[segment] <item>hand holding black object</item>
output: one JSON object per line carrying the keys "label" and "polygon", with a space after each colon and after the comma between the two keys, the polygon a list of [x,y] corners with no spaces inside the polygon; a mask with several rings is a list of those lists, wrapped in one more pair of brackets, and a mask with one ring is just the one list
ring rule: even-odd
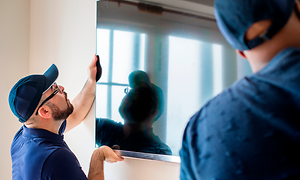
{"label": "hand holding black object", "polygon": [[100,78],[102,74],[102,68],[100,64],[100,59],[98,54],[97,56],[97,60],[96,64],[97,68],[96,81],[97,82]]}

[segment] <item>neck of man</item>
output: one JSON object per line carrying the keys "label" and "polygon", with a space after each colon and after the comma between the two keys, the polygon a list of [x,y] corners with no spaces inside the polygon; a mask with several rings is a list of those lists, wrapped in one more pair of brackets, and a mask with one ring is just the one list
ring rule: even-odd
{"label": "neck of man", "polygon": [[64,121],[65,120],[54,120],[53,118],[49,119],[46,119],[40,118],[33,121],[29,121],[24,123],[24,125],[28,128],[39,129],[43,129],[51,132],[57,134],[59,133],[59,130],[61,126]]}
{"label": "neck of man", "polygon": [[260,45],[250,50],[246,51],[244,51],[244,53],[246,57],[249,61],[252,71],[255,73],[259,71],[265,67],[279,52],[287,48],[292,47],[299,47],[300,49],[300,38],[299,34],[300,26],[300,20],[298,16],[297,16],[295,12],[293,12],[289,20],[283,28],[274,36],[273,36],[271,40],[267,41]]}
{"label": "neck of man", "polygon": [[123,126],[123,137],[124,139],[128,137],[130,134],[134,134],[147,131],[151,131],[151,123],[147,122],[139,123],[129,123],[125,122]]}

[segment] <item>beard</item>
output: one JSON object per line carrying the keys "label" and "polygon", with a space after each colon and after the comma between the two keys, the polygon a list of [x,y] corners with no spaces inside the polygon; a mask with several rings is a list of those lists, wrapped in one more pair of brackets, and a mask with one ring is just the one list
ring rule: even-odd
{"label": "beard", "polygon": [[71,113],[72,115],[72,113],[74,109],[73,105],[67,100],[67,96],[65,92],[64,91],[65,95],[65,98],[67,106],[67,109],[63,110],[59,109],[56,105],[50,102],[49,103],[48,105],[52,112],[52,115],[53,119],[58,121],[67,119],[67,118]]}

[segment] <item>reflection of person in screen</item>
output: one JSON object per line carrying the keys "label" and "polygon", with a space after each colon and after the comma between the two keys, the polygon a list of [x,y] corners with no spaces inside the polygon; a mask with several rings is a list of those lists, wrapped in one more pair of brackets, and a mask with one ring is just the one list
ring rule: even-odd
{"label": "reflection of person in screen", "polygon": [[147,74],[142,71],[133,71],[129,76],[129,84],[132,89],[125,93],[127,93],[123,99],[119,107],[119,112],[124,121],[124,125],[108,119],[104,119],[100,118],[96,119],[96,144],[100,146],[103,145],[120,148],[122,150],[126,150],[150,153],[170,155],[172,154],[171,149],[156,136],[153,132],[152,124],[159,118],[162,113],[163,107],[162,98],[162,90],[151,83]]}

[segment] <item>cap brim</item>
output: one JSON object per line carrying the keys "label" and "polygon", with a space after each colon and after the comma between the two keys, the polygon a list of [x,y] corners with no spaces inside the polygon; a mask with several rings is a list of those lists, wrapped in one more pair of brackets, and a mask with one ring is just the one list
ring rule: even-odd
{"label": "cap brim", "polygon": [[43,74],[45,77],[45,83],[46,81],[45,85],[44,92],[55,82],[57,78],[59,73],[57,68],[55,64],[52,64],[50,68]]}

